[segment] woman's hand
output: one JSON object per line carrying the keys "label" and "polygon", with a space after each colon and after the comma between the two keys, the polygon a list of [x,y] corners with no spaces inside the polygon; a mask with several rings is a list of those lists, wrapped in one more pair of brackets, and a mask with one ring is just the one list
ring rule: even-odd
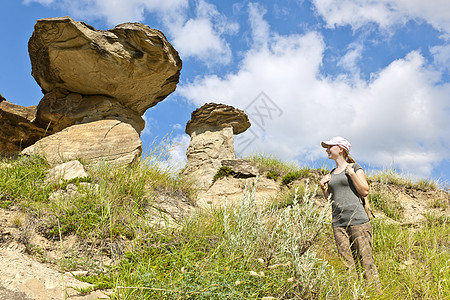
{"label": "woman's hand", "polygon": [[325,188],[327,183],[331,180],[331,174],[328,174],[324,176],[320,181],[320,186],[323,188]]}
{"label": "woman's hand", "polygon": [[355,174],[355,172],[353,166],[352,167],[349,163],[346,167],[345,172],[346,175],[351,176],[354,174]]}
{"label": "woman's hand", "polygon": [[369,190],[369,186],[363,170],[359,169],[356,173],[354,170],[353,166],[348,165],[345,170],[346,174],[350,177],[359,195],[363,196],[364,197],[368,196]]}
{"label": "woman's hand", "polygon": [[328,183],[331,179],[331,174],[326,174],[320,181],[320,185],[325,198],[329,200],[330,198],[330,193],[329,193],[327,185]]}

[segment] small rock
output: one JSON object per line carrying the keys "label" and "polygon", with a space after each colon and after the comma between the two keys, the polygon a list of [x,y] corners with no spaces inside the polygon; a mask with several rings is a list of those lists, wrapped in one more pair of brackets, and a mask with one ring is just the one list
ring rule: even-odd
{"label": "small rock", "polygon": [[77,160],[74,160],[61,164],[49,170],[46,176],[46,181],[55,181],[70,180],[76,178],[80,178],[88,176],[82,164]]}

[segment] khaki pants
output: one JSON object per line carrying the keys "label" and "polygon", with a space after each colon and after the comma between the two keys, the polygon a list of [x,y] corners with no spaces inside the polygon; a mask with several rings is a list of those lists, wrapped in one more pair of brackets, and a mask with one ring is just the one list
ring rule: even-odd
{"label": "khaki pants", "polygon": [[358,262],[364,270],[364,277],[369,285],[373,285],[379,288],[380,284],[378,272],[373,258],[372,249],[372,231],[371,224],[369,222],[359,225],[351,225],[347,227],[334,227],[333,230],[339,257],[340,257],[344,264],[348,268],[354,268]]}

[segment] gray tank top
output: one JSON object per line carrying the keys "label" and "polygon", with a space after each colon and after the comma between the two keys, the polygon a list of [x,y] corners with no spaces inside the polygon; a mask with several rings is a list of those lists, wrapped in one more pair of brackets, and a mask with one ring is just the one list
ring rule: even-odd
{"label": "gray tank top", "polygon": [[[328,185],[332,195],[332,223],[333,227],[346,227],[349,225],[359,225],[370,221],[360,201],[358,193],[351,180],[350,177],[345,174],[345,170],[338,174],[334,174],[334,169],[331,174],[331,179],[328,183]],[[362,168],[359,164],[355,163],[353,167],[356,172]]]}

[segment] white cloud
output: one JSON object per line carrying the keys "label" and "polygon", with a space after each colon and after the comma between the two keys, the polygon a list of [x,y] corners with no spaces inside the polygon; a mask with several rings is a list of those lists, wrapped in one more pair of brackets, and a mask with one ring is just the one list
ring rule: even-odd
{"label": "white cloud", "polygon": [[155,145],[152,149],[153,153],[152,153],[145,158],[148,162],[155,163],[162,169],[171,171],[175,173],[179,172],[186,164],[187,161],[186,156],[186,150],[189,145],[190,141],[190,137],[186,134],[181,134],[172,138],[165,140],[159,145]]}
{"label": "white cloud", "polygon": [[189,6],[188,0],[79,0],[75,1],[69,0],[25,0],[25,4],[36,2],[45,5],[51,4],[70,14],[74,18],[89,21],[101,19],[111,26],[126,22],[143,22],[146,17],[155,18],[163,24],[162,30],[167,31],[171,41],[183,59],[189,57],[194,57],[204,62],[208,65],[221,64],[228,64],[231,60],[232,55],[229,44],[223,36],[236,34],[239,29],[239,24],[228,20],[225,16],[218,12],[215,6],[203,0],[196,1],[191,5],[195,5],[195,18],[188,18]]}
{"label": "white cloud", "polygon": [[141,133],[141,136],[150,135],[152,134],[153,130],[157,127],[157,123],[155,119],[150,116],[151,114],[151,110],[153,109],[148,109],[142,116],[142,117],[145,122],[145,126]]}
{"label": "white cloud", "polygon": [[329,27],[349,25],[356,29],[371,23],[376,23],[381,28],[386,29],[394,25],[403,24],[410,20],[423,20],[430,24],[437,29],[448,34],[450,33],[450,20],[448,13],[450,10],[450,1],[446,0],[428,0],[426,1],[420,0],[361,0],[313,0],[316,10],[324,19]]}
{"label": "white cloud", "polygon": [[377,78],[364,89],[354,90],[354,96],[360,98],[355,104],[356,113],[354,118],[355,128],[354,135],[357,140],[364,141],[365,137],[370,141],[361,143],[358,148],[361,152],[361,157],[368,161],[380,162],[387,166],[392,160],[402,168],[416,174],[428,175],[433,165],[442,159],[448,157],[447,148],[450,144],[450,138],[448,134],[450,127],[448,117],[450,106],[447,99],[450,94],[450,85],[438,86],[439,74],[427,68],[423,57],[417,52],[411,52],[404,58],[393,62],[386,68],[379,73]]}
{"label": "white cloud", "polygon": [[182,130],[183,128],[183,126],[181,124],[177,123],[172,125],[171,124],[172,129],[177,130]]}
{"label": "white cloud", "polygon": [[263,18],[267,11],[260,5],[256,3],[249,3],[249,19],[252,32],[252,36],[254,47],[267,47],[267,39],[269,36],[270,29],[268,24]]}
{"label": "white cloud", "polygon": [[45,5],[51,4],[70,14],[74,18],[87,19],[85,20],[103,19],[111,26],[126,22],[139,22],[143,21],[145,13],[154,13],[162,15],[167,14],[176,14],[188,7],[188,0],[79,0],[75,1],[69,0],[24,0],[25,4],[36,2]]}
{"label": "white cloud", "polygon": [[[315,32],[282,36],[270,32],[263,19],[259,19],[250,6],[250,22],[255,24],[254,47],[248,51],[240,64],[240,70],[220,77],[214,75],[198,78],[193,82],[180,86],[178,92],[197,105],[203,104],[206,100],[228,104],[246,110],[249,115],[256,105],[261,113],[267,112],[260,101],[252,102],[262,90],[282,112],[281,116],[266,117],[264,126],[258,127],[253,118],[251,130],[236,138],[253,142],[244,150],[248,153],[260,151],[288,160],[296,159],[304,163],[326,157],[319,141],[338,135],[347,137],[354,146],[352,151],[356,158],[379,167],[390,166],[392,161],[404,171],[428,177],[433,166],[441,160],[450,157],[446,150],[450,144],[450,129],[448,96],[450,92],[450,84],[439,85],[440,73],[429,68],[419,52],[411,52],[406,57],[394,61],[384,69],[373,75],[371,81],[364,81],[357,77],[338,76],[333,78],[323,77],[320,72],[325,45],[321,35]],[[356,44],[341,61],[342,65],[351,70],[360,56],[360,48]]]}
{"label": "white cloud", "polygon": [[225,40],[224,35],[234,34],[238,31],[239,25],[233,22],[229,22],[226,18],[217,11],[216,7],[202,0],[197,2],[196,11],[196,17],[183,22],[177,22],[167,23],[175,48],[179,51],[182,58],[190,57],[194,57],[204,62],[208,65],[218,64],[228,64],[231,60],[231,50],[229,45]]}
{"label": "white cloud", "polygon": [[231,51],[228,44],[215,32],[212,26],[211,20],[207,19],[191,19],[186,22],[182,28],[174,31],[174,35],[173,44],[183,58],[190,57],[197,57],[206,62],[210,61],[223,63],[226,64],[231,60]]}
{"label": "white cloud", "polygon": [[430,51],[434,57],[434,63],[436,67],[436,68],[444,70],[450,71],[450,44],[446,44],[448,45],[440,46],[436,46],[431,48]]}
{"label": "white cloud", "polygon": [[353,44],[349,45],[347,53],[342,57],[340,59],[337,63],[337,66],[339,66],[355,75],[355,76],[359,76],[360,70],[358,66],[358,64],[362,57],[363,46],[359,43],[351,43]]}

